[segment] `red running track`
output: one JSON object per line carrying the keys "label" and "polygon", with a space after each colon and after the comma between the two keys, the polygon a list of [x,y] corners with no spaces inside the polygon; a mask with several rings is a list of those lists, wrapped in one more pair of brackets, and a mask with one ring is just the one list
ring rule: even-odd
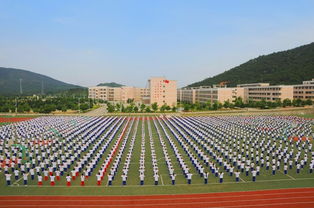
{"label": "red running track", "polygon": [[0,117],[0,123],[7,123],[7,122],[9,123],[14,122],[18,122],[30,120],[34,118],[35,117]]}
{"label": "red running track", "polygon": [[271,207],[280,208],[310,208],[314,207],[314,188],[298,188],[294,189],[265,190],[259,191],[237,192],[218,193],[174,195],[162,195],[140,196],[0,196],[0,208],[4,207],[9,208],[33,208],[38,207],[57,208],[65,208],[110,207],[155,208],[165,207],[170,208],[194,208],[199,207],[224,208],[247,208],[251,207],[260,208],[267,208]]}

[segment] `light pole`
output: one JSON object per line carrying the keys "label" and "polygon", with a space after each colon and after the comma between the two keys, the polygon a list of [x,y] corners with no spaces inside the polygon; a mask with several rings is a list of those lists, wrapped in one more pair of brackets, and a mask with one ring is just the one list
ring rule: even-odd
{"label": "light pole", "polygon": [[78,103],[79,115],[80,113],[80,98],[78,98]]}

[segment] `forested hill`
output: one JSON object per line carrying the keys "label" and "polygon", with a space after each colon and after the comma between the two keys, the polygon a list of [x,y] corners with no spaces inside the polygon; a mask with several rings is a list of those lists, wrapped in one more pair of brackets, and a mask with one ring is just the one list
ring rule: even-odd
{"label": "forested hill", "polygon": [[188,86],[189,87],[206,86],[215,84],[219,84],[221,82],[228,82],[227,86],[235,86],[238,84],[248,83],[265,82],[269,83],[273,85],[282,84],[301,84],[305,80],[309,80],[314,77],[314,43],[302,46],[290,50],[279,52],[273,53],[268,55],[260,56],[247,62],[215,76],[205,79],[202,81],[194,83]]}
{"label": "forested hill", "polygon": [[100,86],[115,87],[121,87],[125,85],[123,85],[118,83],[112,82],[108,83],[101,83],[96,86]]}
{"label": "forested hill", "polygon": [[45,94],[60,92],[66,90],[78,88],[82,88],[82,87],[75,85],[70,84],[56,80],[47,76],[32,72],[24,70],[12,68],[8,68],[0,67],[0,95],[7,96],[20,95],[20,81],[22,88],[22,95],[26,95],[41,94],[42,92]]}

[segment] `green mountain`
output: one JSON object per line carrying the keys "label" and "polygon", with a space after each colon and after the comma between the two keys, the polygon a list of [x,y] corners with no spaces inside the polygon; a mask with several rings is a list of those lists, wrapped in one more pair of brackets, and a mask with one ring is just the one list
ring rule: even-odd
{"label": "green mountain", "polygon": [[238,84],[250,83],[265,82],[269,83],[273,85],[286,84],[301,84],[305,80],[309,80],[314,78],[314,43],[312,43],[307,45],[301,46],[290,50],[279,52],[274,53],[267,55],[260,56],[247,62],[215,76],[205,79],[202,81],[194,83],[187,87],[207,86],[215,84],[219,84],[221,82],[228,82],[228,86],[232,87]]}
{"label": "green mountain", "polygon": [[113,82],[109,82],[111,83],[101,83],[96,86],[101,86],[116,87],[120,87],[124,86],[124,85]]}
{"label": "green mountain", "polygon": [[25,70],[9,68],[0,67],[0,95],[9,96],[20,95],[20,82],[22,89],[22,95],[27,95],[40,94],[44,91],[44,94],[50,94],[77,88],[82,88],[82,87],[75,85],[70,84],[56,80],[47,76],[32,72]]}

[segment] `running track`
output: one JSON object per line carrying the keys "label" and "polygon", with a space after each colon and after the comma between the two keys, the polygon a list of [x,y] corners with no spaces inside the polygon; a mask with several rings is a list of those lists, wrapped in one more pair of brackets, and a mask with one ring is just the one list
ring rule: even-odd
{"label": "running track", "polygon": [[123,207],[158,208],[162,207],[173,208],[177,207],[184,208],[204,207],[219,208],[225,207],[230,208],[252,207],[259,208],[273,207],[280,208],[307,208],[314,207],[314,188],[298,188],[294,189],[267,190],[259,191],[238,192],[216,193],[183,195],[162,195],[140,196],[0,196],[0,207],[7,207],[13,208],[17,207],[30,208],[38,207],[57,208],[69,208],[108,207]]}

